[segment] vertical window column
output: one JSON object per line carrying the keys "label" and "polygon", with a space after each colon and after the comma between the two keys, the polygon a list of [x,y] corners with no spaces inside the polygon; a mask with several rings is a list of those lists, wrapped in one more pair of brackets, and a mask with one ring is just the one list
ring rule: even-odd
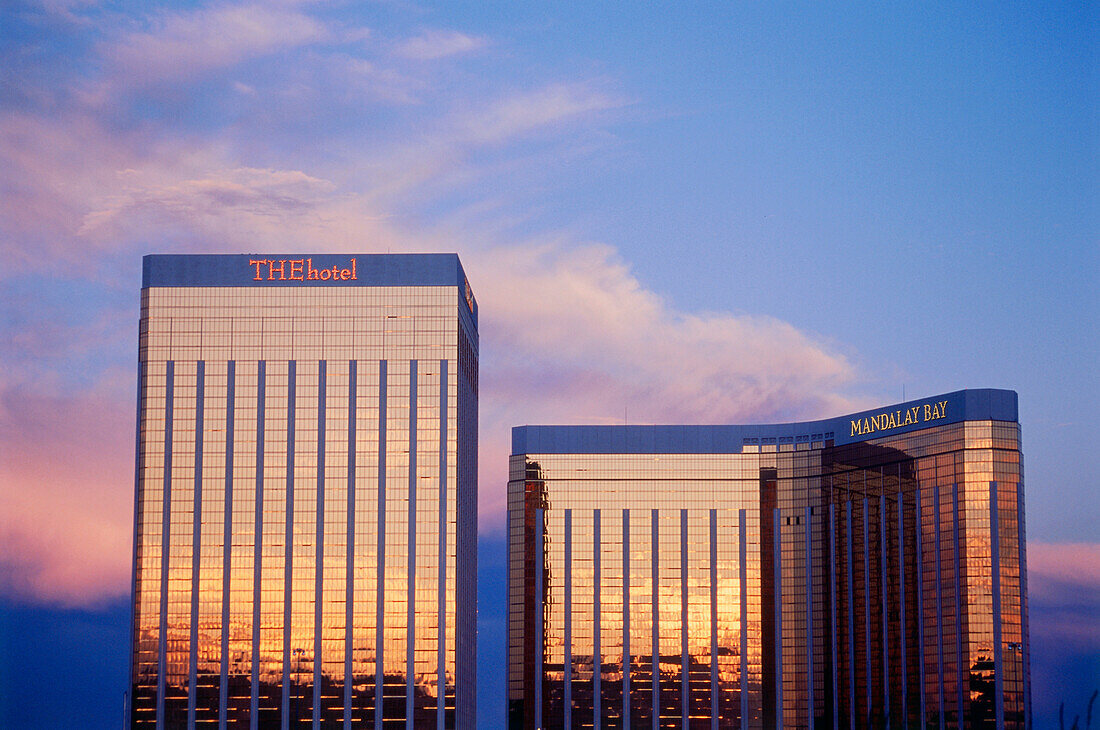
{"label": "vertical window column", "polygon": [[781,515],[779,508],[774,508],[773,513],[774,608],[775,656],[775,708],[776,730],[782,730],[784,717],[783,686],[783,634],[782,583],[782,548]]}
{"label": "vertical window column", "polygon": [[1020,575],[1020,593],[1021,649],[1023,680],[1023,728],[1032,728],[1029,651],[1030,652],[1027,603],[1027,567],[1023,478],[1021,474],[1017,483],[1017,492],[1016,513],[1017,521],[1019,558],[1017,563],[1021,566]]}
{"label": "vertical window column", "polygon": [[563,663],[564,672],[563,681],[564,688],[563,707],[563,722],[565,730],[571,730],[572,710],[572,671],[573,659],[572,634],[572,510],[567,508],[564,512],[564,630]]}
{"label": "vertical window column", "polygon": [[406,575],[407,591],[406,605],[407,609],[406,629],[407,633],[406,646],[406,672],[405,717],[407,730],[413,730],[415,718],[415,684],[416,672],[415,657],[416,635],[416,589],[417,547],[416,537],[417,497],[417,397],[418,361],[409,360],[409,440],[407,540],[407,571]]}
{"label": "vertical window column", "polygon": [[942,549],[940,499],[940,486],[936,485],[933,489],[934,537],[935,546],[934,555],[936,610],[937,640],[937,672],[939,727],[946,727],[944,662],[943,612]]}
{"label": "vertical window column", "polygon": [[545,565],[546,561],[545,548],[545,514],[543,508],[536,508],[535,513],[535,548],[534,552],[536,557],[535,572],[535,626],[539,633],[534,642],[535,652],[535,704],[534,711],[536,728],[543,728],[543,701],[545,640],[544,621],[545,589]]}
{"label": "vertical window column", "polygon": [[1000,570],[999,508],[998,497],[998,481],[990,481],[989,486],[990,512],[990,531],[992,582],[994,664],[994,699],[996,730],[1004,730],[1004,669],[1002,647],[1001,575]]}
{"label": "vertical window column", "polygon": [[205,362],[200,360],[196,364],[196,398],[193,477],[192,552],[190,623],[189,643],[190,647],[189,666],[189,677],[187,691],[187,726],[192,729],[195,725],[198,674],[199,625],[200,571],[201,564],[202,492],[205,381]]}
{"label": "vertical window column", "polygon": [[294,497],[296,402],[296,360],[288,361],[287,398],[285,499],[284,572],[283,613],[281,723],[282,730],[289,730],[290,710],[290,690],[295,679],[292,674],[291,647],[293,632],[292,610],[294,539]]}
{"label": "vertical window column", "polygon": [[168,587],[171,528],[171,493],[174,399],[174,376],[175,362],[170,360],[166,364],[165,387],[165,399],[162,498],[162,535],[160,575],[160,602],[159,613],[156,724],[158,728],[165,726],[165,703],[167,660],[167,641]]}
{"label": "vertical window column", "polygon": [[836,578],[836,527],[835,504],[830,495],[830,502],[828,508],[829,539],[830,543],[829,558],[830,591],[831,663],[831,696],[833,727],[839,729],[840,725],[839,714],[839,688],[837,624],[837,604],[838,600]]}
{"label": "vertical window column", "polygon": [[717,509],[709,509],[709,551],[710,607],[710,685],[711,701],[710,705],[711,725],[712,730],[717,730],[719,718],[718,654],[718,530]]}
{"label": "vertical window column", "polygon": [[659,548],[661,544],[659,510],[653,508],[650,512],[649,543],[651,547],[649,554],[649,580],[651,600],[650,639],[650,677],[653,689],[650,697],[652,710],[652,728],[660,727],[661,717],[660,695],[661,691],[661,618],[660,603],[661,591],[660,587]]}
{"label": "vertical window column", "polygon": [[[864,496],[861,501],[862,517],[861,521],[862,525],[863,568],[862,572],[864,605],[864,664],[866,684],[865,688],[866,698],[866,711],[864,721],[870,724],[874,718],[873,705],[872,642],[871,585],[869,533],[870,514],[868,497]],[[864,475],[864,495],[866,495],[866,482],[867,474],[865,470]]]}
{"label": "vertical window column", "polygon": [[264,496],[264,486],[265,471],[264,466],[266,422],[266,361],[258,361],[255,483],[256,496],[255,503],[253,590],[253,606],[251,656],[251,667],[250,730],[259,730],[259,694],[260,682],[259,675],[261,632],[261,596]]}
{"label": "vertical window column", "polygon": [[745,509],[738,510],[739,565],[738,577],[739,583],[739,643],[740,665],[739,669],[740,679],[740,710],[741,728],[747,727],[749,720],[749,687],[748,654],[749,642],[747,564],[747,518]]}
{"label": "vertical window column", "polygon": [[447,645],[447,595],[448,521],[447,517],[448,505],[448,472],[447,468],[448,452],[448,389],[449,385],[448,360],[442,358],[439,362],[440,374],[439,407],[438,518],[437,597],[437,696],[436,719],[437,730],[445,730],[447,683],[446,665]]}
{"label": "vertical window column", "polygon": [[351,730],[354,677],[353,652],[355,593],[354,586],[356,543],[356,498],[357,410],[357,360],[349,360],[347,459],[347,491],[346,534],[347,534],[345,591],[345,656],[343,698],[343,722],[344,730]]}
{"label": "vertical window column", "polygon": [[224,482],[222,589],[221,628],[220,643],[221,647],[220,660],[218,726],[220,730],[227,730],[228,687],[230,611],[230,595],[233,543],[233,497],[235,418],[235,400],[236,362],[230,359],[227,364],[225,461]]}
{"label": "vertical window column", "polygon": [[960,523],[958,482],[954,482],[952,486],[953,551],[954,561],[954,589],[956,690],[957,699],[956,718],[959,728],[964,725],[965,710],[964,657],[962,645],[962,625],[963,601],[961,589]]}
{"label": "vertical window column", "polygon": [[379,363],[379,393],[378,424],[379,434],[377,487],[377,539],[376,554],[377,568],[376,591],[375,654],[375,673],[374,724],[375,730],[382,730],[384,717],[384,666],[386,571],[386,466],[387,440],[388,362],[382,359]]}
{"label": "vertical window column", "polygon": [[849,699],[849,721],[851,730],[855,730],[857,723],[856,688],[857,682],[855,656],[854,592],[853,587],[853,541],[852,518],[852,503],[850,499],[845,503],[846,517],[846,574],[847,608],[848,669]]}
{"label": "vertical window column", "polygon": [[918,488],[915,492],[916,557],[917,587],[917,597],[918,651],[920,672],[919,677],[919,686],[920,728],[927,727],[926,685],[925,626],[924,591],[923,518],[923,511],[922,490]]}
{"label": "vertical window column", "polygon": [[813,543],[812,526],[812,507],[806,506],[804,510],[805,530],[804,543],[805,583],[805,612],[807,673],[806,677],[807,685],[807,709],[808,727],[813,730],[815,719],[814,681],[814,649],[813,628],[814,624],[813,615],[813,570],[812,547]]}
{"label": "vertical window column", "polygon": [[314,594],[313,699],[312,723],[316,724],[320,721],[321,697],[323,682],[323,620],[324,596],[325,494],[327,361],[318,360],[317,415],[316,498],[316,520]]}
{"label": "vertical window column", "polygon": [[601,644],[601,559],[602,555],[601,530],[601,510],[596,508],[593,512],[593,647],[593,726],[596,730],[600,730],[602,717],[602,684],[603,658]]}
{"label": "vertical window column", "polygon": [[885,490],[879,497],[879,547],[880,577],[882,641],[881,653],[883,685],[883,720],[888,730],[891,723],[891,706],[890,699],[891,685],[889,667],[889,641],[888,600],[889,594],[888,571],[888,555],[890,543],[888,539],[887,528],[887,500]]}
{"label": "vertical window column", "polygon": [[904,506],[905,496],[899,487],[898,499],[897,522],[898,573],[899,577],[899,616],[900,638],[899,644],[900,660],[901,721],[903,727],[908,723],[908,679],[907,650],[906,603]]}
{"label": "vertical window column", "polygon": [[622,623],[622,707],[623,729],[630,727],[630,668],[631,664],[630,643],[630,534],[629,509],[622,509],[622,516]]}
{"label": "vertical window column", "polygon": [[689,642],[689,619],[688,602],[689,596],[688,573],[688,513],[687,509],[680,509],[680,572],[681,584],[680,588],[681,606],[681,721],[681,725],[686,730],[690,715],[690,693],[689,670],[690,657]]}

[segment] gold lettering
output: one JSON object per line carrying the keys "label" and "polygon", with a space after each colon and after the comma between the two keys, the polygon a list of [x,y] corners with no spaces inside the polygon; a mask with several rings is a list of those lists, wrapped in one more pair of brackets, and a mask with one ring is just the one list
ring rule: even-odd
{"label": "gold lettering", "polygon": [[[358,281],[357,258],[351,258],[349,267],[334,265],[329,268],[317,269],[313,268],[312,257],[298,259],[248,259],[248,265],[254,268],[253,281],[315,281],[319,280],[346,281]],[[262,267],[267,266],[266,280]],[[289,271],[286,269],[289,262]]]}
{"label": "gold lettering", "polygon": [[850,436],[862,435],[861,421],[857,420],[850,420],[851,427],[851,431]]}
{"label": "gold lettering", "polygon": [[253,280],[258,281],[262,280],[261,278],[260,267],[267,263],[267,259],[255,260],[250,259],[248,264],[256,267],[256,274]]}
{"label": "gold lettering", "polygon": [[285,280],[285,266],[286,260],[278,260],[279,266],[275,266],[277,260],[268,260],[269,271],[268,280],[275,280],[275,272],[278,271],[279,275],[279,280]]}
{"label": "gold lettering", "polygon": [[297,259],[295,260],[290,260],[290,279],[300,281],[304,280],[303,271],[304,259]]}
{"label": "gold lettering", "polygon": [[924,404],[923,409],[924,407],[924,421],[931,420],[931,416],[932,410],[930,404]]}

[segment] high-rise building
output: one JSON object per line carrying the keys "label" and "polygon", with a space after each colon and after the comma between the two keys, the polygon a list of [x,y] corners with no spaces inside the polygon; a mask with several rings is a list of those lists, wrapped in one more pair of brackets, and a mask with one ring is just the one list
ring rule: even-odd
{"label": "high-rise building", "polygon": [[475,714],[478,341],[476,304],[456,255],[153,255],[144,258],[140,325],[130,725],[134,728],[474,728]]}
{"label": "high-rise building", "polygon": [[1002,390],[967,390],[824,421],[753,426],[526,426],[514,428],[509,487],[509,723],[511,728],[1030,728],[1023,484],[1016,393]]}

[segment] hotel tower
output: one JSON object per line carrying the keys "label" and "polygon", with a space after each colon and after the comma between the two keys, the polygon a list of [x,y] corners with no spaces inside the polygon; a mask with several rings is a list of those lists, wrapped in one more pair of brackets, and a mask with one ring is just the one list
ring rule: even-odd
{"label": "hotel tower", "polygon": [[475,703],[478,344],[476,304],[456,255],[152,255],[144,258],[140,324],[130,724],[132,728],[475,728]]}
{"label": "hotel tower", "polygon": [[755,728],[1031,728],[1023,485],[1016,393],[1002,390],[967,390],[823,421],[755,426],[526,426],[514,428],[509,487],[509,610],[508,697],[510,728]]}

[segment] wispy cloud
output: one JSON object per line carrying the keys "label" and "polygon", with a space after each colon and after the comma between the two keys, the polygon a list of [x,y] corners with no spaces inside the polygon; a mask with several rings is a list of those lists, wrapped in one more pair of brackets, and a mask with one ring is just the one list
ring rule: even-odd
{"label": "wispy cloud", "polygon": [[[509,222],[524,213],[501,205],[501,189],[528,186],[550,161],[571,155],[599,156],[603,131],[630,102],[612,81],[543,79],[471,89],[451,81],[449,60],[489,42],[450,31],[429,31],[372,56],[362,51],[361,35],[316,19],[310,6],[281,5],[261,8],[242,5],[204,7],[97,27],[102,40],[88,51],[87,66],[65,81],[74,88],[97,79],[98,95],[61,95],[0,117],[0,164],[4,165],[0,245],[10,264],[0,276],[41,285],[43,271],[130,293],[138,283],[120,272],[134,272],[140,253],[160,251],[324,250],[337,251],[459,251],[482,306],[481,511],[485,529],[500,528],[511,425],[534,422],[616,422],[626,413],[632,422],[742,422],[833,415],[853,406],[847,391],[860,374],[838,347],[768,316],[685,310],[646,286],[619,250],[560,228],[520,234]],[[3,521],[0,525],[4,589],[43,600],[80,602],[125,592],[130,557],[133,450],[132,385],[119,386],[117,341],[109,358],[74,335],[66,348],[67,333],[93,332],[103,340],[129,298],[119,296],[93,329],[70,313],[105,307],[96,297],[65,291],[67,305],[37,339],[15,320],[5,323],[5,336],[29,338],[23,356],[10,362],[2,387]],[[159,105],[164,89],[183,99],[173,111],[208,101],[192,85],[204,73],[230,100],[196,122],[182,121]],[[264,58],[263,73],[243,73],[250,59]]]}
{"label": "wispy cloud", "polygon": [[484,387],[482,400],[483,446],[481,505],[484,527],[494,530],[502,526],[510,426],[535,423],[745,423],[828,416],[850,411],[857,402],[842,394],[855,377],[855,367],[831,346],[774,318],[682,311],[644,286],[614,248],[594,244],[535,243],[470,251],[465,265],[478,288],[482,325]]}
{"label": "wispy cloud", "polygon": [[331,29],[315,18],[298,10],[276,4],[252,5],[213,5],[184,12],[163,12],[140,19],[135,28],[103,42],[99,50],[101,55],[111,66],[110,77],[113,82],[122,81],[132,86],[194,79],[197,74],[231,66],[249,58],[262,57],[275,52],[333,38]]}
{"label": "wispy cloud", "polygon": [[419,35],[400,42],[395,49],[396,55],[405,58],[417,60],[435,60],[458,54],[467,53],[484,47],[487,43],[486,39],[467,35],[457,31],[433,29],[425,31]]}
{"label": "wispy cloud", "polygon": [[107,200],[105,206],[87,214],[78,234],[102,234],[105,228],[112,234],[111,224],[122,216],[132,216],[146,219],[152,225],[172,225],[201,226],[203,221],[213,218],[229,218],[238,223],[242,216],[273,219],[279,224],[289,217],[300,216],[314,210],[333,189],[332,183],[295,171],[243,168],[213,171],[208,176],[164,184],[141,185],[136,179],[124,194]]}
{"label": "wispy cloud", "polygon": [[534,131],[552,129],[594,113],[620,107],[626,104],[625,100],[600,90],[591,81],[553,84],[508,96],[469,116],[465,123],[466,140],[475,144],[497,144]]}

